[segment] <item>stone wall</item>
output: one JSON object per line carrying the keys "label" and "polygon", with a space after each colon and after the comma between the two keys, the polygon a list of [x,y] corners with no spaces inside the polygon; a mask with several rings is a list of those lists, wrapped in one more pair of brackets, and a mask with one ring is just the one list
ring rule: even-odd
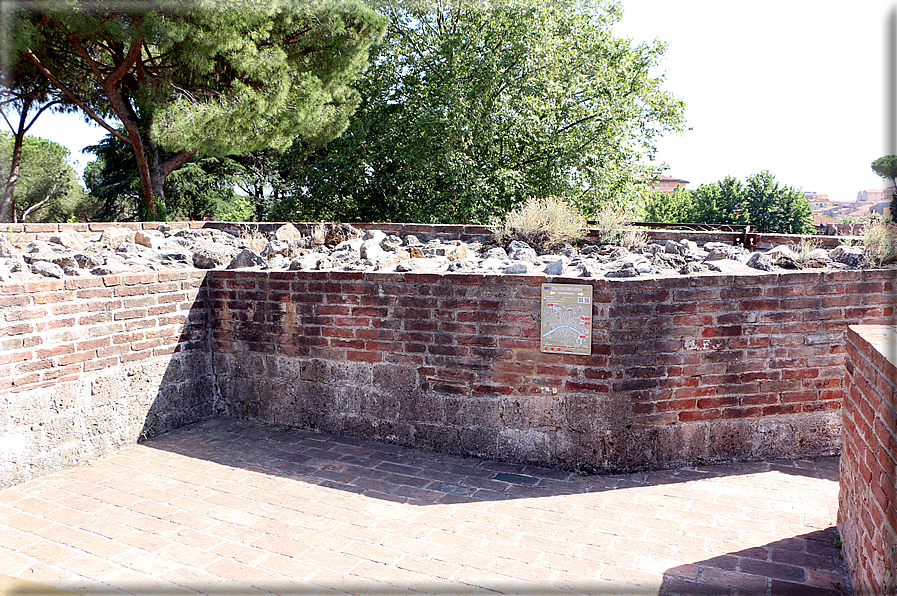
{"label": "stone wall", "polygon": [[897,325],[888,327],[856,326],[849,329],[847,335],[847,382],[843,410],[844,440],[841,464],[838,526],[842,538],[844,555],[850,571],[851,583],[857,595],[897,594],[897,472],[897,369]]}
{"label": "stone wall", "polygon": [[183,271],[0,284],[0,488],[96,458],[139,439],[202,419],[213,412],[213,388],[207,310],[202,285],[205,272]]}
{"label": "stone wall", "polygon": [[[89,241],[99,239],[104,229],[111,227],[145,230],[158,229],[160,222],[117,222],[113,223],[66,223],[52,224],[46,223],[4,224],[3,231],[14,241],[47,240],[50,236],[63,232],[77,232]],[[434,238],[484,241],[491,238],[492,234],[487,226],[474,225],[385,223],[352,223],[358,229],[376,229],[395,234],[415,234],[425,241]],[[726,232],[669,230],[647,230],[646,234],[654,241],[689,239],[701,243],[710,241],[736,243],[741,237],[740,233]],[[165,223],[173,230],[210,228],[252,231],[256,230],[263,234],[275,231],[283,222],[242,223],[205,221],[182,221]],[[798,244],[807,236],[780,234],[757,234],[757,248],[768,248],[780,244]],[[836,236],[815,236],[814,240],[820,247],[833,248],[841,244],[844,238]],[[294,227],[306,233],[315,223],[293,223]],[[597,238],[597,231],[589,229],[587,237]]]}
{"label": "stone wall", "polygon": [[592,356],[542,354],[539,350],[539,292],[544,276],[322,272],[213,271],[209,279],[215,374],[224,414],[384,440],[461,454],[591,470],[614,470],[670,466],[704,460],[810,457],[835,454],[840,450],[840,405],[844,389],[844,332],[850,323],[884,324],[894,315],[896,270],[875,270],[627,280],[552,279],[559,283],[591,283],[594,287]]}

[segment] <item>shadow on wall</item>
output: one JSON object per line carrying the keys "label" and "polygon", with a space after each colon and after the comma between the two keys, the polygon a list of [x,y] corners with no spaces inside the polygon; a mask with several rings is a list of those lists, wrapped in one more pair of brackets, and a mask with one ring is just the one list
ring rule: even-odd
{"label": "shadow on wall", "polygon": [[[26,284],[18,296],[31,302],[5,316],[7,323],[12,316],[28,317],[26,322],[13,321],[14,327],[0,325],[0,339],[4,339],[4,358],[12,362],[8,386],[0,393],[0,460],[0,487],[9,486],[101,457],[137,441],[204,419],[213,413],[214,384],[212,376],[208,312],[202,275],[165,273],[82,280],[42,282],[35,289]],[[82,288],[68,284],[90,283]]]}

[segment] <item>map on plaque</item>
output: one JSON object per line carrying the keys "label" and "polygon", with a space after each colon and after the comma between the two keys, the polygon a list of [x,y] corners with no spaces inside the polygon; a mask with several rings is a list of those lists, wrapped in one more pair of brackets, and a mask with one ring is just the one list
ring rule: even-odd
{"label": "map on plaque", "polygon": [[592,285],[581,285],[545,283],[541,287],[541,335],[540,352],[591,355],[592,306]]}

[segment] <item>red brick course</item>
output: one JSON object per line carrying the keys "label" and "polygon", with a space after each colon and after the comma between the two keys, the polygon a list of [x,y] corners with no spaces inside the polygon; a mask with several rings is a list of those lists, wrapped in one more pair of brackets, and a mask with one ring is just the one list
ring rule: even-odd
{"label": "red brick course", "polygon": [[843,448],[841,463],[838,524],[855,594],[862,595],[897,594],[897,481],[897,423],[897,357],[894,353],[895,342],[879,344],[876,337],[881,337],[882,327],[856,326],[847,330],[847,379],[843,410]]}
{"label": "red brick course", "polygon": [[[895,303],[895,271],[853,271],[627,280],[553,279],[560,283],[592,283],[595,299],[592,356],[542,354],[538,349],[539,276],[424,275],[308,272],[284,273],[217,271],[210,273],[209,298],[213,313],[213,351],[256,364],[244,373],[227,365],[215,373],[228,377],[222,399],[229,414],[375,437],[377,427],[397,441],[493,457],[513,457],[510,435],[526,436],[534,463],[569,465],[577,460],[614,461],[607,466],[670,465],[688,457],[757,457],[765,449],[788,448],[788,455],[827,455],[839,451],[837,414],[843,394],[843,333],[848,324],[889,322],[884,304]],[[340,368],[339,361],[366,364],[352,369],[362,379],[374,374],[404,379],[386,391],[405,395],[394,416],[381,415],[364,406],[366,390],[381,396],[381,388],[366,389],[348,374],[336,373],[322,386],[300,383],[288,386],[276,378],[255,376],[281,357],[288,357],[280,366]],[[702,449],[647,448],[635,435],[657,446],[671,427],[681,438],[684,426],[720,420],[730,425],[718,433],[701,426]],[[743,426],[761,420],[803,420],[808,426],[764,445]],[[451,411],[459,399],[484,416],[464,424],[453,424]],[[824,320],[813,317],[821,303],[807,295],[843,296],[840,306],[829,306]],[[562,445],[552,433],[575,430],[582,444]],[[234,393],[248,384],[258,386],[255,406]],[[517,408],[540,408],[542,418],[512,416]],[[634,428],[629,437],[615,436],[602,445],[600,436]],[[546,397],[550,403],[535,406],[534,396]],[[745,451],[742,444],[752,441],[754,452]]]}

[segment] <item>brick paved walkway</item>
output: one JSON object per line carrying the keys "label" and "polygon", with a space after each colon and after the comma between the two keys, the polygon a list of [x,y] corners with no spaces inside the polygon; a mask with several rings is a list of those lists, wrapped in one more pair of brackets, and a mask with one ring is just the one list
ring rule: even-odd
{"label": "brick paved walkway", "polygon": [[837,459],[712,466],[643,474],[585,477],[565,472],[444,455],[354,439],[227,420],[211,420],[176,431],[92,463],[0,491],[0,574],[86,594],[376,594],[520,594],[532,596],[562,594],[848,594],[834,531],[837,490]]}

